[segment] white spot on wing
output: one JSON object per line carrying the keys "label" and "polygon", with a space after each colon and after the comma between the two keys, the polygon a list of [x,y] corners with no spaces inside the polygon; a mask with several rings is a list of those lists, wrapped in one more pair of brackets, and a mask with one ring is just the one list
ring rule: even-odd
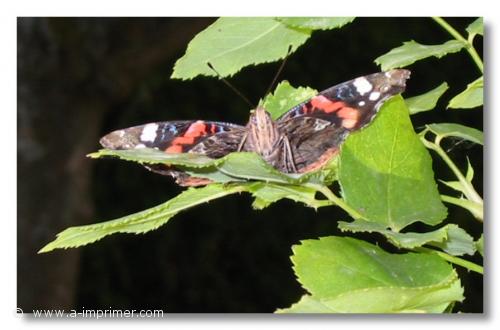
{"label": "white spot on wing", "polygon": [[365,78],[363,77],[361,77],[354,80],[353,84],[356,88],[357,92],[361,95],[363,95],[367,93],[372,90],[372,86],[370,82]]}
{"label": "white spot on wing", "polygon": [[380,96],[380,92],[372,92],[369,96],[369,100],[373,101],[377,100]]}
{"label": "white spot on wing", "polygon": [[358,103],[359,106],[364,106],[365,105],[365,101],[361,101],[359,102]]}
{"label": "white spot on wing", "polygon": [[153,123],[152,124],[148,124],[144,127],[140,137],[141,142],[142,141],[147,141],[154,142],[154,141],[156,137],[156,132],[158,128],[158,125]]}

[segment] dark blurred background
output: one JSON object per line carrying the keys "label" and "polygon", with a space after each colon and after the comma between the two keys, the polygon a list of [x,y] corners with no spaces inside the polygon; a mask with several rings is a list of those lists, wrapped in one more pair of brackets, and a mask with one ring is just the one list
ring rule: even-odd
{"label": "dark blurred background", "polygon": [[[18,18],[18,265],[18,306],[26,312],[34,308],[84,308],[163,309],[167,312],[272,312],[296,302],[304,292],[294,277],[290,262],[291,246],[301,240],[330,235],[345,235],[336,230],[336,221],[350,219],[338,208],[325,208],[317,211],[289,201],[281,201],[262,211],[254,211],[248,195],[229,196],[191,209],[176,216],[160,229],[143,235],[116,234],[88,246],[38,255],[37,251],[67,227],[109,220],[158,205],[183,191],[170,179],[147,171],[135,164],[111,159],[91,160],[84,155],[99,149],[98,139],[109,131],[148,122],[181,119],[208,119],[246,124],[249,107],[217,79],[200,77],[190,81],[169,80],[176,59],[183,55],[190,40],[216,19],[210,18]],[[451,37],[429,18],[360,18],[342,29],[314,32],[310,40],[290,56],[280,79],[287,79],[295,86],[310,86],[320,90],[354,77],[380,71],[372,60],[411,39],[424,44],[439,44]],[[438,105],[438,110],[412,116],[415,128],[434,122],[455,122],[482,129],[483,119],[481,110],[445,110],[447,101],[480,75],[466,51],[438,59],[429,59],[410,66],[412,73],[405,96],[417,95],[447,81],[450,88]],[[280,63],[273,63],[245,69],[229,80],[256,103],[263,95]],[[468,155],[475,169],[474,184],[482,195],[482,148],[472,144],[447,141],[451,156],[464,171]],[[458,268],[467,299],[454,309],[464,312],[481,312],[483,295],[482,277]],[[465,210],[448,205],[450,218],[478,239],[482,229]],[[454,179],[449,169],[433,155],[436,177],[443,179]],[[461,33],[474,18],[447,18]],[[380,237],[373,235],[355,235],[381,245],[392,250]],[[416,223],[411,230],[430,230]],[[482,53],[482,39],[478,38],[478,50]],[[468,259],[481,263],[477,256]]]}

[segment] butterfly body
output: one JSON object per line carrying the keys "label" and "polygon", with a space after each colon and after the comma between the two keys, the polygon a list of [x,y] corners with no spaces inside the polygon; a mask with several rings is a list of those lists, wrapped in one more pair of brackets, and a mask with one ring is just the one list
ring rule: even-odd
{"label": "butterfly body", "polygon": [[[373,74],[355,79],[332,87],[320,93],[309,100],[295,106],[276,120],[263,108],[259,107],[251,112],[250,118],[246,126],[242,126],[228,123],[207,121],[176,121],[152,123],[115,131],[103,137],[100,142],[105,148],[114,149],[154,148],[169,153],[199,153],[211,158],[220,158],[232,152],[246,151],[257,153],[270,165],[285,173],[306,173],[320,168],[338,153],[341,144],[349,133],[360,129],[371,122],[383,103],[390,97],[404,91],[406,81],[410,75],[409,70],[398,69]],[[158,173],[175,177],[180,185],[202,185],[211,182],[206,179],[194,178],[174,168],[161,165],[147,167]]]}

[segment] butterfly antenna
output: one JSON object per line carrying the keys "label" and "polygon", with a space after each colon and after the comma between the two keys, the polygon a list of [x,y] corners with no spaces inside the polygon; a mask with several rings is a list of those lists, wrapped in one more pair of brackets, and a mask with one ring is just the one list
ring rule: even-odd
{"label": "butterfly antenna", "polygon": [[210,62],[207,62],[208,67],[213,71],[215,72],[215,73],[221,81],[225,83],[228,87],[245,101],[253,110],[255,107],[255,106],[246,96],[219,74],[217,70],[215,70],[215,69]]}
{"label": "butterfly antenna", "polygon": [[263,95],[267,95],[270,93],[276,82],[286,63],[287,59],[289,56],[291,52],[292,47],[291,44],[288,48],[287,54],[286,55],[276,73],[274,77],[265,94]]}

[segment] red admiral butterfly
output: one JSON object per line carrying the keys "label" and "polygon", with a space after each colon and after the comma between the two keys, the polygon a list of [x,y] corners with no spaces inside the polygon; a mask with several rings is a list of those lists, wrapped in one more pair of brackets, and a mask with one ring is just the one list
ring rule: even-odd
{"label": "red admiral butterfly", "polygon": [[[349,133],[360,129],[371,122],[385,100],[404,91],[406,81],[410,76],[410,70],[396,69],[391,71],[376,73],[348,81],[325,90],[309,100],[295,106],[276,120],[272,119],[269,113],[264,108],[259,107],[251,112],[250,118],[246,126],[227,123],[207,121],[174,121],[151,123],[115,131],[101,138],[100,142],[103,147],[110,149],[154,148],[169,153],[199,153],[211,158],[220,158],[232,152],[242,151],[255,152],[276,169],[285,173],[306,173],[320,168],[338,153],[340,145]],[[207,179],[193,178],[171,166],[147,166],[152,171],[175,177],[178,184],[185,186],[203,185],[211,182]]]}

